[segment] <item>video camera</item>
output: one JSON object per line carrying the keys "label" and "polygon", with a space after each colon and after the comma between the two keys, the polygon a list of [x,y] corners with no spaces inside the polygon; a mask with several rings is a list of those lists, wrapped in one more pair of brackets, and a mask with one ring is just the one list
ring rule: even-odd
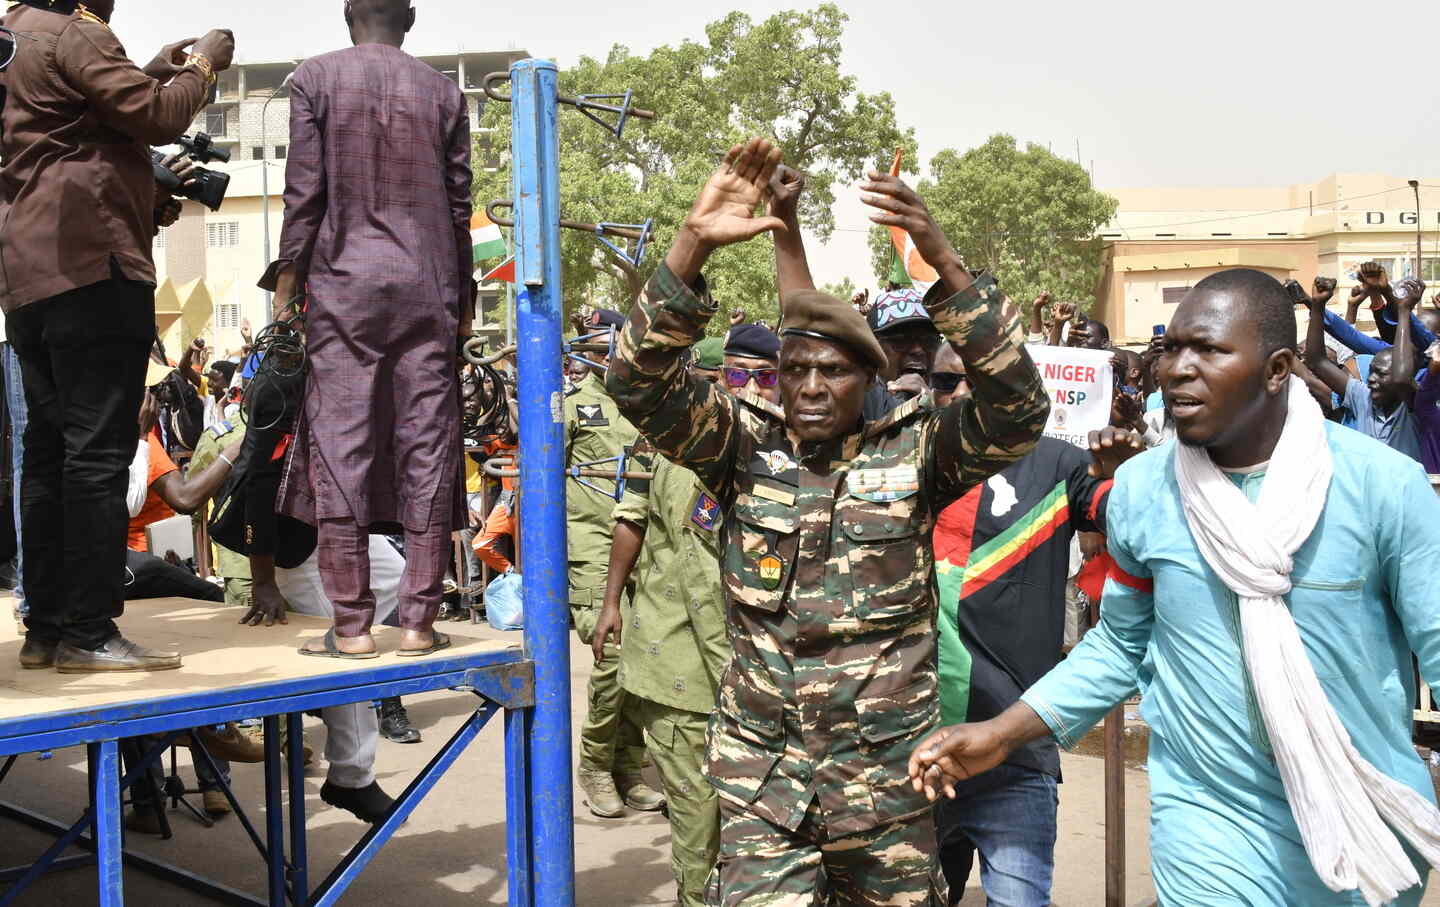
{"label": "video camera", "polygon": [[[152,149],[152,163],[155,179],[159,186],[175,195],[200,202],[213,211],[218,210],[223,203],[230,181],[230,174],[195,166],[188,178],[193,181],[183,185],[181,181],[164,163],[166,155]],[[228,163],[230,159],[230,151],[215,147],[211,135],[198,131],[193,137],[183,136],[176,142],[183,148],[182,154],[189,157],[198,164],[220,161]]]}

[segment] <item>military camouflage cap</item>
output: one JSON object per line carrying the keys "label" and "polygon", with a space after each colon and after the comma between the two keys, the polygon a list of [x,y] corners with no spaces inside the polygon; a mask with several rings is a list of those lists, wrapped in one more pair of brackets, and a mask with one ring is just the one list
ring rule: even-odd
{"label": "military camouflage cap", "polygon": [[707,337],[696,343],[692,348],[693,363],[697,367],[707,369],[719,369],[723,364],[723,349],[724,343],[719,337]]}
{"label": "military camouflage cap", "polygon": [[781,303],[782,316],[780,333],[782,337],[791,335],[808,336],[830,341],[847,346],[867,365],[882,370],[887,364],[886,354],[862,315],[850,304],[818,290],[793,290],[783,295]]}

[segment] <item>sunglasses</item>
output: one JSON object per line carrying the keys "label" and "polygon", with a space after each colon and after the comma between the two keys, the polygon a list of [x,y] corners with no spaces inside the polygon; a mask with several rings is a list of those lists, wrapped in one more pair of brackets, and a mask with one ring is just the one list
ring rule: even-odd
{"label": "sunglasses", "polygon": [[725,367],[724,376],[727,385],[733,388],[744,388],[752,378],[761,388],[774,388],[778,382],[778,369],[774,368],[748,369],[736,367]]}
{"label": "sunglasses", "polygon": [[930,379],[930,384],[933,390],[942,394],[954,393],[966,377],[964,373],[946,372],[932,372]]}

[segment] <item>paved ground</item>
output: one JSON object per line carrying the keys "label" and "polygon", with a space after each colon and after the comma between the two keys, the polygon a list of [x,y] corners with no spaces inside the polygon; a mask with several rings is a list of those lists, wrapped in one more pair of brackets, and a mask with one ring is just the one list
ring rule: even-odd
{"label": "paved ground", "polygon": [[[503,754],[498,721],[484,732],[348,893],[341,904],[419,907],[505,903],[503,784]],[[673,903],[674,887],[670,877],[668,828],[662,817],[649,815],[611,821],[594,818],[576,802],[577,904],[593,907]],[[1061,907],[1090,907],[1104,903],[1103,803],[1101,761],[1085,756],[1065,756],[1054,902]],[[186,817],[171,814],[179,833],[170,841],[130,836],[133,847],[258,895],[263,889],[264,869],[233,816],[209,831]],[[24,756],[0,790],[4,799],[57,816],[76,816],[84,804],[84,751],[65,749],[46,762]],[[412,718],[427,737],[420,745],[401,746],[382,741],[378,763],[381,785],[397,793],[452,731],[471,697],[439,692],[407,699]],[[364,830],[360,823],[318,801],[324,769],[312,767],[308,783],[312,877],[323,877]],[[1146,904],[1153,898],[1145,837],[1147,785],[1144,772],[1127,772],[1129,868],[1126,905]],[[95,903],[92,869],[74,869],[43,878],[19,904],[79,907]],[[205,905],[213,902],[127,870],[127,903],[139,905]],[[7,864],[21,863],[40,853],[47,841],[22,827],[0,820],[0,836]],[[242,802],[255,803],[255,821],[263,820],[260,766],[236,766],[236,788]],[[585,653],[577,643],[572,649],[576,714],[584,708]],[[307,739],[318,753],[323,745],[324,726],[307,718]],[[963,903],[968,907],[985,903],[973,883]],[[1425,903],[1440,906],[1440,896],[1432,891]]]}

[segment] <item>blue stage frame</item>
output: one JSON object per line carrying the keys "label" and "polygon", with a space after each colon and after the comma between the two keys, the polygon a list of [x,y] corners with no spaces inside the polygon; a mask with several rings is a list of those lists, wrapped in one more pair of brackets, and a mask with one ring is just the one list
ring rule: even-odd
{"label": "blue stage frame", "polygon": [[565,459],[561,371],[563,306],[561,280],[557,115],[558,108],[557,67],[552,61],[526,59],[511,65],[512,161],[517,284],[516,321],[520,456],[520,493],[525,513],[519,527],[524,566],[525,649],[535,665],[535,709],[525,718],[530,763],[529,812],[532,848],[528,884],[511,867],[511,888],[524,883],[539,907],[570,907],[574,902],[574,841],[571,760],[568,578],[564,473]]}
{"label": "blue stage frame", "polygon": [[[96,864],[98,902],[105,907],[123,905],[122,864],[128,864],[227,903],[277,906],[333,905],[496,712],[506,710],[507,791],[527,772],[523,738],[507,730],[521,725],[533,706],[533,664],[515,649],[447,657],[443,654],[313,678],[226,688],[194,694],[131,702],[104,709],[60,712],[0,723],[0,757],[81,744],[88,746],[90,806],[75,823],[67,825],[9,805],[0,805],[0,815],[58,834],[56,843],[30,867],[4,874],[16,880],[0,894],[0,905],[12,904],[44,871],[89,863]],[[144,769],[137,767],[121,778],[117,740],[147,734],[165,735],[264,714],[266,730],[266,825],[262,858],[268,863],[268,896],[263,899],[212,882],[186,870],[122,849],[120,794]],[[474,693],[481,701],[453,736],[399,796],[387,817],[368,831],[319,886],[310,889],[305,845],[302,712],[327,706],[363,702],[439,689]],[[507,795],[510,863],[523,865],[531,861],[526,809],[516,809]],[[281,719],[289,720],[289,850],[286,854],[286,813],[282,806],[283,766],[277,733]],[[533,905],[526,887],[511,887],[509,902],[514,907]],[[71,843],[93,852],[94,856],[59,857]],[[148,756],[158,759],[165,745],[153,746]]]}

